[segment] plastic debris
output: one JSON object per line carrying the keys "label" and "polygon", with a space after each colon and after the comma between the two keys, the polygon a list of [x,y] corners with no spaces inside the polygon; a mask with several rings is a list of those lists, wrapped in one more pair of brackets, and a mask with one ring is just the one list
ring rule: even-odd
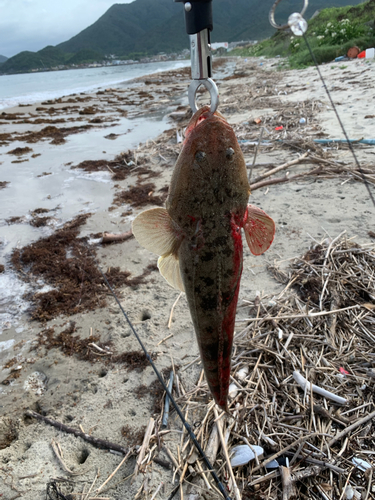
{"label": "plastic debris", "polygon": [[268,469],[277,469],[280,465],[278,461],[277,460],[273,460],[267,464],[266,465],[265,467]]}
{"label": "plastic debris", "polygon": [[277,131],[279,131],[283,130],[283,126],[277,126],[279,127],[275,127],[276,132]]}
{"label": "plastic debris", "polygon": [[238,371],[236,375],[239,380],[244,380],[247,376],[249,372],[249,367],[247,366],[245,366]]}
{"label": "plastic debris", "polygon": [[352,500],[354,496],[354,491],[351,485],[350,484],[345,488],[345,492],[344,497],[348,500]]}
{"label": "plastic debris", "polygon": [[300,124],[306,124],[306,119],[305,118],[301,118],[299,121]]}
{"label": "plastic debris", "polygon": [[342,367],[340,367],[339,370],[341,374],[345,375],[349,375],[350,373]]}
{"label": "plastic debris", "polygon": [[343,398],[332,393],[331,392],[319,387],[314,384],[310,384],[298,371],[294,371],[293,376],[294,380],[308,393],[310,392],[310,385],[312,390],[312,391],[318,394],[339,404],[346,404],[348,399]]}
{"label": "plastic debris", "polygon": [[364,472],[368,469],[372,467],[369,463],[362,459],[357,457],[353,457],[352,459],[352,463],[360,470]]}
{"label": "plastic debris", "polygon": [[233,398],[236,397],[236,396],[238,392],[238,388],[236,384],[234,383],[233,383],[229,385],[229,387],[228,391],[229,397]]}
{"label": "plastic debris", "polygon": [[250,447],[246,445],[238,445],[231,449],[232,457],[230,462],[232,467],[237,467],[243,465],[245,465],[255,458],[255,452],[258,458],[263,455],[264,451],[262,447],[255,445]]}

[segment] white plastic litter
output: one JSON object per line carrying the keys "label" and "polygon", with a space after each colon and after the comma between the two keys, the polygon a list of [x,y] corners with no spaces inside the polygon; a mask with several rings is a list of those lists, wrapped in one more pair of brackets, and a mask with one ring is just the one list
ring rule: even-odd
{"label": "white plastic litter", "polygon": [[255,458],[254,451],[259,458],[263,455],[264,451],[262,447],[256,445],[252,446],[252,450],[248,445],[244,445],[239,445],[234,447],[231,451],[232,456],[231,461],[231,467],[237,467],[243,465],[245,465]]}
{"label": "white plastic litter", "polygon": [[368,469],[372,467],[369,463],[362,459],[357,457],[353,457],[352,459],[352,463],[359,469],[364,472]]}
{"label": "white plastic litter", "polygon": [[238,388],[236,384],[235,383],[231,383],[228,390],[229,397],[234,398],[238,393]]}

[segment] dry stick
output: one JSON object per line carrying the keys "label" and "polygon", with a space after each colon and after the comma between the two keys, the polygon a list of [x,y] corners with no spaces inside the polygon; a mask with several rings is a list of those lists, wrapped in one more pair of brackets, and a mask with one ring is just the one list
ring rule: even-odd
{"label": "dry stick", "polygon": [[281,476],[283,489],[282,498],[284,500],[288,500],[293,497],[295,497],[295,493],[296,493],[294,482],[291,475],[289,467],[280,466],[279,469]]}
{"label": "dry stick", "polygon": [[93,481],[84,499],[82,500],[88,500],[90,494],[95,483],[98,478],[98,471],[97,471]]}
{"label": "dry stick", "polygon": [[170,329],[172,321],[172,320],[174,309],[183,293],[184,292],[180,292],[180,293],[175,301],[172,306],[168,323],[168,329]]}
{"label": "dry stick", "polygon": [[51,445],[54,452],[63,470],[69,474],[74,476],[83,474],[83,472],[74,472],[69,469],[66,465],[63,460],[62,455],[59,450],[56,442],[52,439],[51,441]]}
{"label": "dry stick", "polygon": [[366,495],[364,499],[364,500],[368,500],[370,492],[370,489],[372,484],[373,468],[371,468],[369,474],[368,479],[368,483],[367,488]]}
{"label": "dry stick", "polygon": [[296,446],[305,441],[308,439],[313,438],[316,436],[321,435],[321,433],[317,432],[307,435],[308,436],[303,436],[297,440],[285,447],[281,450],[273,455],[269,457],[260,464],[260,465],[255,467],[252,471],[252,473],[254,473],[258,470],[265,466],[272,461],[276,459],[284,453],[295,446]]}
{"label": "dry stick", "polygon": [[128,453],[129,449],[121,446],[117,444],[91,436],[76,429],[69,427],[64,424],[43,416],[31,410],[27,410],[25,413],[27,416],[35,418],[55,427],[61,431],[72,434],[85,440],[97,447],[100,448],[117,451],[125,455]]}
{"label": "dry stick", "polygon": [[163,484],[163,482],[161,482],[155,491],[150,500],[154,500],[156,496],[161,488]]}
{"label": "dry stick", "polygon": [[148,425],[146,429],[143,441],[138,457],[134,471],[134,476],[132,480],[132,482],[133,482],[138,473],[139,469],[140,466],[143,460],[146,450],[148,446],[155,422],[153,418],[151,417],[149,421]]}
{"label": "dry stick", "polygon": [[302,314],[290,315],[270,317],[258,318],[245,318],[236,322],[250,322],[259,321],[259,322],[275,320],[291,319],[302,318],[307,318],[316,317],[334,314],[338,312],[342,312],[347,310],[356,309],[360,308],[360,305],[350,306],[345,308],[328,311],[324,311],[313,313]]}
{"label": "dry stick", "polygon": [[373,418],[375,418],[375,411],[374,411],[356,422],[339,433],[327,443],[323,449],[323,451],[327,451],[328,447],[329,448],[335,443],[343,437],[350,433],[350,432]]}
{"label": "dry stick", "polygon": [[133,237],[133,235],[132,231],[127,231],[129,232],[115,234],[111,233],[104,232],[102,237],[100,243],[107,243],[121,241],[125,241]]}
{"label": "dry stick", "polygon": [[[230,460],[226,444],[221,427],[222,426],[218,425],[218,430],[222,447],[226,461],[229,473],[232,480],[235,496],[236,500],[241,500],[240,492],[239,491],[234,475],[230,461]],[[216,407],[214,407],[214,411],[216,422],[218,418],[218,413]]]}
{"label": "dry stick", "polygon": [[300,163],[303,160],[309,155],[309,152],[305,152],[303,155],[296,159],[281,165],[271,170],[266,173],[259,176],[255,179],[254,178],[253,184],[259,183],[259,182],[268,177],[278,172],[286,169],[293,165]]}
{"label": "dry stick", "polygon": [[259,139],[256,147],[254,155],[253,160],[248,177],[249,184],[250,184],[252,173],[256,160],[257,156],[260,146],[264,130],[264,127],[261,128]]}
{"label": "dry stick", "polygon": [[261,188],[265,186],[281,183],[288,182],[305,176],[314,175],[322,171],[321,167],[318,167],[318,168],[289,177],[287,174],[285,177],[276,178],[262,181],[258,182],[260,183],[255,183],[250,185],[250,188],[252,192],[257,189]]}
{"label": "dry stick", "polygon": [[[132,451],[133,450],[129,450],[129,451],[126,456],[125,456],[117,467],[110,475],[102,485],[97,489],[95,493],[98,494],[103,488],[112,478],[118,471],[122,465],[123,465],[130,455]],[[91,489],[90,490],[91,492]]]}

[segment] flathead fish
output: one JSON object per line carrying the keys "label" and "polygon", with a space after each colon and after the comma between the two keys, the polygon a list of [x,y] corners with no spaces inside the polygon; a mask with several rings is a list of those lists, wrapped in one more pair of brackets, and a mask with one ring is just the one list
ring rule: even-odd
{"label": "flathead fish", "polygon": [[217,405],[227,410],[227,402],[236,309],[243,263],[242,228],[250,251],[257,256],[266,251],[274,240],[275,222],[261,209],[247,204],[250,191],[244,157],[231,127],[220,113],[212,114],[207,106],[196,111],[185,132],[185,141],[174,169],[165,208],[154,208],[143,212],[137,216],[133,223],[133,234],[142,246],[159,255],[158,267],[162,275],[172,286],[185,292],[194,326],[207,382]]}

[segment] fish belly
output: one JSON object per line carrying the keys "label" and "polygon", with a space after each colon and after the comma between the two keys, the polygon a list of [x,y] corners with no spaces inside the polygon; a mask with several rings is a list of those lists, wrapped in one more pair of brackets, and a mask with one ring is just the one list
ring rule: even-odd
{"label": "fish belly", "polygon": [[180,248],[179,256],[181,273],[194,326],[207,382],[217,404],[223,409],[227,409],[227,402],[235,319],[242,267],[243,254],[241,234],[237,225],[221,225],[213,228],[206,235],[203,227],[200,237],[184,240]]}

